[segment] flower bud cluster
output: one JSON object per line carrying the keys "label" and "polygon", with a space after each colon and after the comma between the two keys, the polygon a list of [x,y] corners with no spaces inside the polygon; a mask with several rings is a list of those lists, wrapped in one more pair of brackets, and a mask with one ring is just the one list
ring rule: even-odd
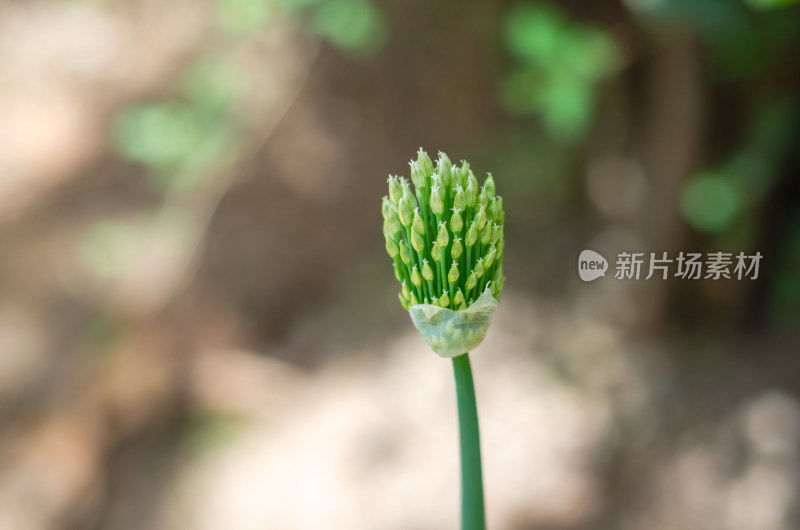
{"label": "flower bud cluster", "polygon": [[423,303],[434,304],[454,310],[467,309],[487,288],[498,300],[503,287],[504,211],[501,197],[495,195],[495,183],[490,173],[481,188],[467,161],[462,161],[461,166],[453,165],[446,155],[440,152],[435,164],[424,150],[420,149],[417,158],[409,163],[413,191],[408,179],[391,175],[388,180],[389,195],[382,200],[383,226],[387,252],[394,262],[395,275],[401,284],[400,301],[404,308]]}

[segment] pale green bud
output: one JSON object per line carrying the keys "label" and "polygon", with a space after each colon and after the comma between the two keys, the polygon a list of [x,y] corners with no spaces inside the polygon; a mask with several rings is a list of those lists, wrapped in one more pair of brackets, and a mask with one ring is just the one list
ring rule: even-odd
{"label": "pale green bud", "polygon": [[418,151],[418,156],[417,161],[420,168],[426,177],[431,175],[433,172],[433,164],[431,159],[425,151],[420,147]]}
{"label": "pale green bud", "polygon": [[489,250],[485,256],[484,263],[486,269],[490,268],[497,254],[496,248],[492,245],[490,245]]}
{"label": "pale green bud", "polygon": [[400,268],[399,270],[398,265],[395,261],[395,263],[393,263],[393,268],[395,276],[395,277],[398,281],[402,283],[404,281],[400,273]]}
{"label": "pale green bud", "polygon": [[397,257],[400,253],[399,248],[396,242],[392,239],[387,237],[386,240],[386,249],[388,253],[393,259]]}
{"label": "pale green bud", "polygon": [[458,282],[460,275],[458,264],[455,262],[453,262],[450,269],[448,273],[448,281],[454,283]]}
{"label": "pale green bud", "polygon": [[476,274],[475,271],[473,271],[469,273],[469,274],[465,285],[468,290],[474,288],[477,284],[477,279],[478,279]]}
{"label": "pale green bud", "polygon": [[440,151],[438,160],[437,164],[437,168],[442,180],[443,185],[447,190],[451,185],[453,172],[452,168],[452,164],[446,154]]}
{"label": "pale green bud", "polygon": [[450,303],[450,299],[447,290],[444,290],[441,297],[439,299],[439,305],[444,308],[448,307]]}
{"label": "pale green bud", "polygon": [[412,229],[416,232],[421,235],[425,235],[425,225],[420,215],[418,206],[414,211],[412,225]]}
{"label": "pale green bud", "polygon": [[423,259],[422,276],[426,281],[432,281],[434,275],[433,270],[426,259]]}
{"label": "pale green bud", "polygon": [[439,223],[439,229],[436,241],[440,247],[444,248],[448,245],[449,241],[449,235],[446,227],[446,223],[443,221]]}
{"label": "pale green bud", "polygon": [[473,271],[477,278],[479,279],[482,277],[485,272],[485,270],[483,262],[484,261],[482,257],[477,259],[477,261]]}
{"label": "pale green bud", "polygon": [[401,260],[407,265],[411,265],[411,256],[407,244],[408,243],[401,239],[399,245],[399,249]]}
{"label": "pale green bud", "polygon": [[472,180],[469,180],[465,189],[466,203],[466,207],[474,207],[476,199],[477,190],[475,185],[473,185]]}
{"label": "pale green bud", "polygon": [[496,244],[499,240],[501,235],[502,229],[499,225],[495,223],[492,228],[491,242]]}
{"label": "pale green bud", "polygon": [[411,281],[414,286],[420,287],[422,284],[422,277],[419,272],[416,265],[414,265],[412,269],[411,277]]}
{"label": "pale green bud", "polygon": [[453,201],[454,207],[459,209],[459,210],[463,211],[466,207],[467,202],[465,193],[463,187],[459,184],[454,188],[455,194]]}
{"label": "pale green bud", "polygon": [[471,171],[469,164],[465,161],[461,159],[461,166],[459,171],[460,177],[460,183],[465,189],[469,179],[469,175]]}
{"label": "pale green bud", "polygon": [[401,224],[406,227],[410,227],[413,221],[413,211],[408,200],[407,201],[408,196],[404,196],[398,203],[398,214]]}
{"label": "pale green bud", "polygon": [[454,235],[460,233],[463,227],[463,219],[458,208],[452,208],[453,213],[450,219],[450,228]]}
{"label": "pale green bud", "polygon": [[481,244],[486,245],[490,242],[491,237],[492,233],[492,227],[489,223],[485,223],[485,224],[481,233]]}
{"label": "pale green bud", "polygon": [[411,292],[408,287],[404,279],[401,283],[401,293],[405,298],[410,299],[411,297]]}
{"label": "pale green bud", "polygon": [[389,211],[387,218],[387,224],[391,234],[396,234],[402,230],[402,225],[398,217],[396,207],[392,206]]}
{"label": "pale green bud", "polygon": [[402,198],[403,194],[403,187],[399,178],[399,177],[390,175],[388,180],[389,186],[389,196],[392,202],[396,204]]}
{"label": "pale green bud", "polygon": [[477,208],[477,212],[475,214],[475,221],[479,230],[483,229],[487,221],[487,217],[486,212],[484,206],[479,204]]}
{"label": "pale green bud", "polygon": [[455,295],[453,299],[453,301],[454,307],[455,305],[457,309],[461,309],[464,307],[459,307],[464,305],[465,301],[463,293],[461,289],[459,288],[458,287]]}
{"label": "pale green bud", "polygon": [[487,215],[489,220],[494,222],[497,218],[498,210],[498,198],[493,197],[488,201],[487,211]]}
{"label": "pale green bud", "polygon": [[437,215],[441,215],[444,210],[444,206],[442,198],[439,191],[440,188],[438,184],[432,187],[430,199],[430,204],[432,212]]}
{"label": "pale green bud", "polygon": [[398,293],[398,297],[401,304],[404,310],[408,310],[410,306],[410,301],[406,298],[400,293]]}
{"label": "pale green bud", "polygon": [[478,233],[475,221],[472,221],[466,233],[465,239],[465,243],[468,247],[474,245],[477,240]]}
{"label": "pale green bud", "polygon": [[484,188],[480,188],[477,199],[476,204],[481,205],[485,208],[488,204],[488,198],[486,192]]}
{"label": "pale green bud", "polygon": [[410,306],[412,306],[419,305],[419,301],[414,292],[412,292],[409,300]]}
{"label": "pale green bud", "polygon": [[442,258],[442,247],[439,246],[437,242],[434,242],[432,246],[431,253],[432,259],[437,263],[441,262]]}
{"label": "pale green bud", "polygon": [[494,198],[496,191],[495,186],[495,182],[491,173],[488,173],[486,179],[484,183],[484,188],[486,192],[488,198]]}
{"label": "pale green bud", "polygon": [[381,209],[383,218],[386,219],[388,215],[389,211],[391,207],[391,203],[388,198],[389,197],[384,196],[382,199],[381,204]]}
{"label": "pale green bud", "polygon": [[416,252],[420,253],[424,252],[426,246],[424,236],[420,234],[414,230],[411,230],[411,240],[412,246]]}
{"label": "pale green bud", "polygon": [[425,176],[417,161],[413,160],[409,162],[410,169],[411,179],[415,186],[419,189],[424,189],[426,186],[426,181]]}
{"label": "pale green bud", "polygon": [[439,305],[439,299],[436,297],[432,297],[430,301],[430,304],[433,305]]}
{"label": "pale green bud", "polygon": [[462,239],[458,237],[455,237],[451,249],[451,256],[453,260],[458,260],[463,253],[464,249]]}

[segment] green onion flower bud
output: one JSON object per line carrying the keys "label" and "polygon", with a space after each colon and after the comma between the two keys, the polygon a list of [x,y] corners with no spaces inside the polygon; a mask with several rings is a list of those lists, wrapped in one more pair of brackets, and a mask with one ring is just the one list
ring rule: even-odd
{"label": "green onion flower bud", "polygon": [[386,249],[390,257],[395,258],[399,255],[400,251],[398,246],[396,242],[387,236],[386,241]]}
{"label": "green onion flower bud", "polygon": [[452,259],[457,261],[463,253],[464,249],[462,239],[458,237],[455,237],[451,249],[451,255]]}
{"label": "green onion flower bud", "polygon": [[386,196],[385,195],[382,199],[381,206],[381,210],[383,218],[386,219],[388,215],[389,211],[391,207],[391,203],[388,197]]}
{"label": "green onion flower bud", "polygon": [[468,247],[474,245],[477,240],[478,233],[475,221],[472,221],[466,233],[465,239],[465,243]]}
{"label": "green onion flower bud", "polygon": [[434,277],[433,270],[426,259],[423,259],[422,276],[426,281],[432,281]]}
{"label": "green onion flower bud", "polygon": [[473,271],[476,276],[476,278],[480,279],[483,275],[485,272],[484,264],[483,263],[484,259],[482,257],[478,258],[478,259]]}
{"label": "green onion flower bud", "polygon": [[487,215],[489,220],[493,222],[496,221],[498,212],[498,201],[496,197],[492,197],[488,202],[487,211]]}
{"label": "green onion flower bud", "polygon": [[494,223],[492,229],[491,241],[492,243],[496,243],[499,241],[501,233],[501,228],[498,224]]}
{"label": "green onion flower bud", "polygon": [[486,194],[488,198],[493,198],[495,195],[495,183],[492,174],[488,173],[486,179],[484,183],[484,187]]}
{"label": "green onion flower bud", "polygon": [[455,195],[453,201],[454,207],[462,211],[466,208],[467,202],[465,193],[463,188],[460,184],[453,188]]}
{"label": "green onion flower bud", "polygon": [[418,304],[420,303],[414,292],[412,291],[409,301],[410,306],[420,305]]}
{"label": "green onion flower bud", "polygon": [[469,273],[465,286],[467,290],[473,289],[477,284],[477,279],[478,279],[476,274],[475,271],[473,271]]}
{"label": "green onion flower bud", "polygon": [[458,287],[456,293],[454,296],[453,301],[454,307],[455,305],[457,309],[462,309],[464,305],[465,301],[463,293],[460,287]]}
{"label": "green onion flower bud", "polygon": [[453,213],[450,219],[450,228],[454,235],[460,233],[463,227],[463,219],[460,213],[462,211],[456,207],[452,208]]}
{"label": "green onion flower bud", "polygon": [[488,205],[488,198],[485,190],[482,186],[479,191],[478,196],[476,200],[476,204],[484,207],[485,209]]}
{"label": "green onion flower bud", "polygon": [[449,234],[446,227],[446,223],[443,221],[439,223],[439,230],[436,241],[440,247],[444,248],[448,245],[449,241]]}
{"label": "green onion flower bud", "polygon": [[399,245],[399,250],[401,259],[405,265],[411,265],[411,257],[410,252],[408,248],[407,242],[401,239]]}
{"label": "green onion flower bud", "polygon": [[434,214],[439,215],[443,214],[444,208],[444,204],[440,195],[439,190],[440,188],[438,184],[434,184],[432,188],[430,199],[430,207]]}
{"label": "green onion flower bud", "polygon": [[401,224],[406,227],[410,227],[413,221],[413,211],[407,198],[409,196],[405,196],[398,202],[398,212]]}
{"label": "green onion flower bud", "polygon": [[418,151],[418,155],[417,162],[420,168],[423,172],[426,177],[430,176],[433,172],[433,165],[432,161],[426,152],[420,147]]}
{"label": "green onion flower bud", "polygon": [[419,272],[416,265],[415,264],[412,268],[411,279],[412,284],[416,286],[416,287],[420,287],[422,284],[422,277]]}
{"label": "green onion flower bud", "polygon": [[469,179],[469,175],[471,172],[470,166],[466,161],[462,160],[461,165],[459,172],[460,183],[465,189]]}
{"label": "green onion flower bud", "polygon": [[[429,303],[433,305],[439,305],[439,299],[436,297],[432,297]],[[428,303],[427,299],[426,298],[426,303]]]}
{"label": "green onion flower bud", "polygon": [[432,244],[431,255],[433,260],[437,263],[441,262],[442,258],[442,247],[439,246],[437,242],[434,241],[433,246]]}
{"label": "green onion flower bud", "polygon": [[411,240],[412,246],[417,253],[423,254],[425,250],[426,246],[425,240],[424,236],[420,234],[414,230],[411,230]]}
{"label": "green onion flower bud", "polygon": [[455,262],[453,262],[450,269],[448,273],[448,282],[454,283],[458,282],[460,275],[458,264]]}
{"label": "green onion flower bud", "polygon": [[496,248],[493,244],[489,246],[489,250],[484,259],[484,265],[486,269],[490,268],[497,254]]}
{"label": "green onion flower bud", "polygon": [[410,306],[410,303],[408,299],[404,297],[401,293],[398,293],[398,296],[400,303],[404,310],[408,310]]}
{"label": "green onion flower bud", "polygon": [[425,174],[424,174],[417,161],[413,160],[409,162],[411,176],[411,180],[418,189],[424,189],[426,186]]}
{"label": "green onion flower bud", "polygon": [[474,207],[475,204],[477,191],[475,185],[474,186],[471,179],[467,184],[465,189],[466,203],[466,207]]}
{"label": "green onion flower bud", "polygon": [[420,215],[418,206],[414,211],[412,225],[412,229],[416,232],[421,235],[425,235],[425,225]]}
{"label": "green onion flower bud", "polygon": [[408,299],[412,298],[411,297],[411,292],[408,287],[405,280],[403,280],[401,284],[401,292],[402,296]]}
{"label": "green onion flower bud", "polygon": [[399,177],[390,175],[388,180],[389,188],[389,196],[392,202],[396,204],[402,198],[403,194],[403,188],[400,181]]}
{"label": "green onion flower bud", "polygon": [[450,304],[450,299],[447,290],[443,290],[442,296],[439,299],[439,304],[440,306],[445,308],[449,306]]}
{"label": "green onion flower bud", "polygon": [[400,268],[399,270],[398,265],[395,261],[393,264],[394,274],[395,272],[395,277],[398,281],[402,283],[404,280],[400,272]]}
{"label": "green onion flower bud", "polygon": [[404,194],[404,199],[408,202],[409,206],[412,211],[418,207],[418,203],[411,190],[410,186],[406,180],[403,180]]}
{"label": "green onion flower bud", "polygon": [[389,211],[387,218],[387,222],[388,228],[391,234],[395,234],[399,233],[402,229],[402,225],[398,217],[396,207],[392,206]]}
{"label": "green onion flower bud", "polygon": [[487,217],[486,212],[484,206],[479,204],[475,213],[475,221],[479,230],[483,229],[487,221]]}
{"label": "green onion flower bud", "polygon": [[447,155],[440,151],[439,156],[437,163],[437,170],[441,177],[442,182],[445,189],[449,189],[451,185],[453,172],[452,164]]}
{"label": "green onion flower bud", "polygon": [[489,223],[485,223],[480,235],[481,243],[483,245],[487,245],[490,241],[492,233],[492,227]]}

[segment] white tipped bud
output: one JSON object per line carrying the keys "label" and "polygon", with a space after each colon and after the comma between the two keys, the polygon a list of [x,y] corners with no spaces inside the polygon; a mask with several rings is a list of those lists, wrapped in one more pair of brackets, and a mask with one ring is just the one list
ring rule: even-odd
{"label": "white tipped bud", "polygon": [[422,273],[422,277],[427,281],[432,281],[434,276],[433,270],[429,264],[427,260],[424,259],[423,262]]}
{"label": "white tipped bud", "polygon": [[446,226],[446,224],[443,220],[439,225],[439,229],[436,241],[441,248],[445,248],[449,242],[449,235]]}

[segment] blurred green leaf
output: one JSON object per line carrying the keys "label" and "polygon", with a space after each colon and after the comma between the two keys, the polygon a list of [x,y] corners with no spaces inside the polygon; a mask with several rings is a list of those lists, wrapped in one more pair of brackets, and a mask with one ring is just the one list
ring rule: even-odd
{"label": "blurred green leaf", "polygon": [[381,14],[369,0],[326,0],[315,8],[313,19],[313,26],[318,33],[343,50],[368,54],[376,51],[384,44],[387,34],[387,26]]}
{"label": "blurred green leaf", "polygon": [[92,225],[85,233],[81,239],[79,246],[79,256],[85,268],[91,273],[100,278],[114,278],[124,271],[126,263],[130,256],[135,235],[130,226],[119,222],[103,221]]}
{"label": "blurred green leaf", "polygon": [[215,0],[215,12],[217,21],[224,32],[236,36],[244,36],[260,29],[272,19],[274,8],[274,0]]}
{"label": "blurred green leaf", "polygon": [[183,161],[198,144],[202,133],[202,124],[197,114],[192,109],[175,105],[156,104],[131,107],[122,112],[115,125],[114,138],[115,145],[120,153],[129,159],[157,168],[173,167]]}
{"label": "blurred green leaf", "polygon": [[730,227],[742,210],[744,201],[740,191],[731,180],[710,172],[698,176],[689,181],[683,189],[680,205],[682,215],[689,224],[699,231],[709,234],[719,234]]}
{"label": "blurred green leaf", "polygon": [[238,71],[229,64],[221,60],[207,58],[194,65],[185,73],[180,82],[182,93],[186,95],[189,100],[198,107],[215,114],[226,110],[241,97],[244,91],[244,85],[242,79],[242,73]]}
{"label": "blurred green leaf", "polygon": [[557,76],[545,84],[540,94],[539,102],[543,125],[548,133],[557,140],[566,141],[572,141],[584,134],[589,125],[592,113],[594,96],[592,87],[568,76]]}
{"label": "blurred green leaf", "polygon": [[555,59],[561,43],[566,23],[562,15],[549,6],[521,3],[511,8],[506,17],[504,32],[505,40],[510,51],[521,60],[543,64],[551,64]]}
{"label": "blurred green leaf", "polygon": [[795,4],[799,0],[743,0],[745,4],[754,9],[759,10],[765,10],[779,8],[789,6]]}

